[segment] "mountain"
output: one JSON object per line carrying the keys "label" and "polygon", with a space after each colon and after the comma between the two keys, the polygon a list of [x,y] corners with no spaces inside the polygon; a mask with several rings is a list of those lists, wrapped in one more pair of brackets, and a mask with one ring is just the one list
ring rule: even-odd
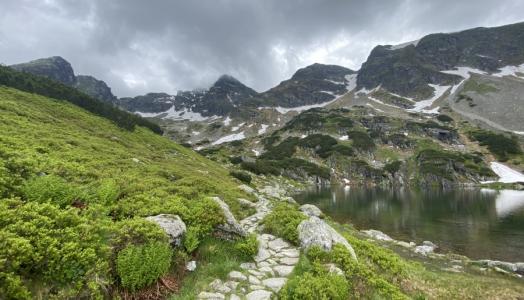
{"label": "mountain", "polygon": [[444,73],[443,71],[453,70],[459,67],[467,67],[490,73],[498,73],[501,68],[508,66],[516,66],[524,63],[524,22],[510,25],[492,28],[476,28],[454,33],[448,33],[430,34],[417,41],[397,46],[388,45],[375,47],[360,70],[357,81],[358,87],[370,90],[379,86],[390,92],[417,99],[423,99],[431,97],[433,90],[428,84],[441,85],[456,85],[464,79],[457,74]]}
{"label": "mountain", "polygon": [[267,106],[279,106],[288,108],[325,103],[346,92],[354,87],[357,72],[340,66],[332,65],[325,65],[316,63],[298,70],[290,79],[282,82],[277,86],[265,92],[260,95],[262,105]]}
{"label": "mountain", "polygon": [[81,75],[76,76],[70,63],[60,56],[54,56],[52,57],[39,59],[24,63],[12,65],[10,67],[16,70],[40,76],[46,77],[77,89],[94,98],[102,100],[106,102],[113,103],[118,99],[112,94],[111,90],[104,81],[99,80],[91,76]]}

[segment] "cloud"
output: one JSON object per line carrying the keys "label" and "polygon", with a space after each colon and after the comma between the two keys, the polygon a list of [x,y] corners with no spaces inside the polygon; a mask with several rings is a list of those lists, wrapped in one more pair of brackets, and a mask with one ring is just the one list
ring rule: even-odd
{"label": "cloud", "polygon": [[395,44],[416,39],[428,33],[454,31],[480,26],[494,26],[522,21],[523,1],[472,1],[441,0],[427,1],[405,0],[362,1],[336,0],[325,1],[301,0],[195,0],[189,1],[95,0],[89,1],[53,0],[0,0],[0,61],[6,65],[54,55],[61,55],[72,63],[77,74],[90,74],[106,81],[118,96],[130,96],[153,91],[163,91],[173,93],[177,90],[208,87],[220,74],[230,74],[259,91],[267,89],[292,75],[296,69],[315,62],[338,64],[354,69],[359,69],[372,48],[378,44]]}

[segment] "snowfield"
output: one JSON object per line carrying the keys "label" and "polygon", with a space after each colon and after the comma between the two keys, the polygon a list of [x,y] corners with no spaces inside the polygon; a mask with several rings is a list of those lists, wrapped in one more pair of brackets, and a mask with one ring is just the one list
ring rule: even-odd
{"label": "snowfield", "polygon": [[151,113],[135,112],[142,117],[157,117],[164,114],[166,115],[162,119],[180,120],[199,121],[203,121],[211,119],[219,118],[218,116],[206,117],[202,116],[200,113],[194,112],[186,108],[182,110],[176,110],[174,104],[170,109],[164,112],[156,113]]}
{"label": "snowfield", "polygon": [[438,111],[439,107],[429,110],[425,108],[427,108],[432,106],[435,101],[442,97],[445,92],[451,87],[449,86],[442,86],[431,84],[428,85],[434,89],[434,95],[430,99],[419,101],[414,103],[414,108],[406,110],[412,112],[417,112],[429,114],[438,114]]}
{"label": "snowfield", "polygon": [[239,133],[232,134],[230,135],[224,136],[213,142],[212,145],[218,145],[224,143],[233,141],[238,140],[244,139],[245,137],[244,131]]}
{"label": "snowfield", "polygon": [[[493,171],[499,178],[498,182],[507,183],[509,183],[524,182],[524,174],[523,174],[504,165],[500,163],[496,162],[491,162],[490,166]],[[487,181],[485,182],[481,182],[484,183],[491,183],[494,181]]]}

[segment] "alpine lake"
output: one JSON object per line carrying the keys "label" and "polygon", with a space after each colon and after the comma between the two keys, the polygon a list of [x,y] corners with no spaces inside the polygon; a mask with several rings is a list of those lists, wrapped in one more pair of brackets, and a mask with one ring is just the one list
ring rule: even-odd
{"label": "alpine lake", "polygon": [[337,222],[353,224],[358,230],[373,229],[379,230],[398,240],[418,242],[428,240],[438,245],[440,254],[450,252],[465,255],[472,259],[487,259],[514,262],[524,262],[524,191],[508,190],[495,190],[478,188],[445,190],[439,189],[393,189],[340,186],[314,186],[293,197],[301,204],[309,203],[317,206],[327,215]]}

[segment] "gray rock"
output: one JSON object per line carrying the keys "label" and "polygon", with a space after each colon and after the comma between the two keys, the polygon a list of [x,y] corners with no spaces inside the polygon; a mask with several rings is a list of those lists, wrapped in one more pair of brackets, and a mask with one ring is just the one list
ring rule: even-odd
{"label": "gray rock", "polygon": [[219,205],[226,220],[225,224],[218,225],[218,228],[228,234],[237,235],[244,237],[247,236],[247,233],[237,221],[234,216],[231,212],[228,205],[218,197],[212,197],[212,200],[216,202]]}
{"label": "gray rock", "polygon": [[269,288],[275,292],[278,292],[285,284],[287,280],[287,278],[275,277],[277,278],[269,278],[262,281],[263,285]]}
{"label": "gray rock", "polygon": [[196,261],[192,260],[194,261],[190,261],[186,263],[186,270],[191,272],[195,270],[197,268],[197,264]]}
{"label": "gray rock", "polygon": [[424,256],[426,256],[434,252],[434,251],[437,247],[435,244],[429,241],[425,241],[421,244],[423,245],[417,246],[415,247],[414,252],[420,254]]}
{"label": "gray rock", "polygon": [[276,251],[281,250],[281,249],[290,247],[290,244],[280,238],[278,238],[269,242],[268,243],[268,247],[271,249]]}
{"label": "gray rock", "polygon": [[223,293],[225,294],[230,292],[231,290],[231,288],[227,286],[219,279],[216,279],[210,283],[209,286],[210,288],[216,292]]}
{"label": "gray rock", "polygon": [[329,273],[337,275],[344,276],[344,272],[334,264],[333,263],[329,263],[329,264],[324,265],[328,271]]}
{"label": "gray rock", "polygon": [[284,257],[279,260],[281,264],[288,265],[296,265],[298,263],[299,259],[298,257]]}
{"label": "gray rock", "polygon": [[168,235],[170,243],[180,247],[182,240],[182,238],[186,231],[186,226],[179,216],[175,215],[167,214],[161,214],[159,215],[146,217],[145,219],[149,221],[153,222],[159,225],[165,232]]}
{"label": "gray rock", "polygon": [[237,199],[237,200],[241,206],[245,207],[249,207],[252,208],[256,206],[256,204],[246,199],[240,198]]}
{"label": "gray rock", "polygon": [[283,277],[287,277],[293,271],[294,267],[294,266],[283,265],[280,265],[273,267],[274,272],[275,271],[277,275]]}
{"label": "gray rock", "polygon": [[369,230],[363,230],[362,232],[367,235],[373,239],[383,241],[393,241],[393,240],[390,236],[380,231],[371,229]]}
{"label": "gray rock", "polygon": [[242,281],[247,280],[247,277],[243,274],[237,271],[231,271],[229,274],[229,278],[233,280]]}
{"label": "gray rock", "polygon": [[249,300],[267,300],[271,299],[271,295],[272,293],[268,291],[260,289],[261,290],[257,290],[253,291],[246,295],[246,299]]}
{"label": "gray rock", "polygon": [[202,292],[198,295],[198,299],[203,299],[216,300],[220,300],[225,299],[225,296],[223,294],[217,293]]}
{"label": "gray rock", "polygon": [[304,215],[305,215],[308,217],[313,217],[311,216],[319,217],[322,215],[322,211],[317,207],[313,205],[309,204],[305,204],[301,206],[300,209]]}
{"label": "gray rock", "polygon": [[248,186],[243,184],[244,185],[240,185],[239,188],[240,189],[249,194],[255,194],[255,190],[252,188]]}
{"label": "gray rock", "polygon": [[351,245],[335,230],[325,222],[317,217],[312,216],[308,219],[301,222],[298,227],[299,238],[300,244],[303,249],[307,249],[315,245],[320,247],[329,252],[335,244],[341,244],[348,249],[354,259],[357,259],[356,255]]}
{"label": "gray rock", "polygon": [[256,277],[252,275],[250,275],[248,279],[249,283],[255,285],[260,285],[261,283],[261,281]]}
{"label": "gray rock", "polygon": [[235,294],[231,294],[229,300],[241,300],[241,298],[237,295]]}
{"label": "gray rock", "polygon": [[257,255],[254,258],[254,259],[257,263],[263,261],[267,260],[271,256],[267,249],[260,247],[259,247]]}
{"label": "gray rock", "polygon": [[523,267],[524,263],[512,263],[500,261],[488,260],[480,260],[478,261],[474,261],[473,263],[483,266],[488,267],[495,268],[499,268],[509,272],[522,272],[522,269],[519,270],[519,266]]}
{"label": "gray rock", "polygon": [[252,269],[256,269],[256,264],[254,263],[243,263],[239,266],[243,269],[246,270]]}

